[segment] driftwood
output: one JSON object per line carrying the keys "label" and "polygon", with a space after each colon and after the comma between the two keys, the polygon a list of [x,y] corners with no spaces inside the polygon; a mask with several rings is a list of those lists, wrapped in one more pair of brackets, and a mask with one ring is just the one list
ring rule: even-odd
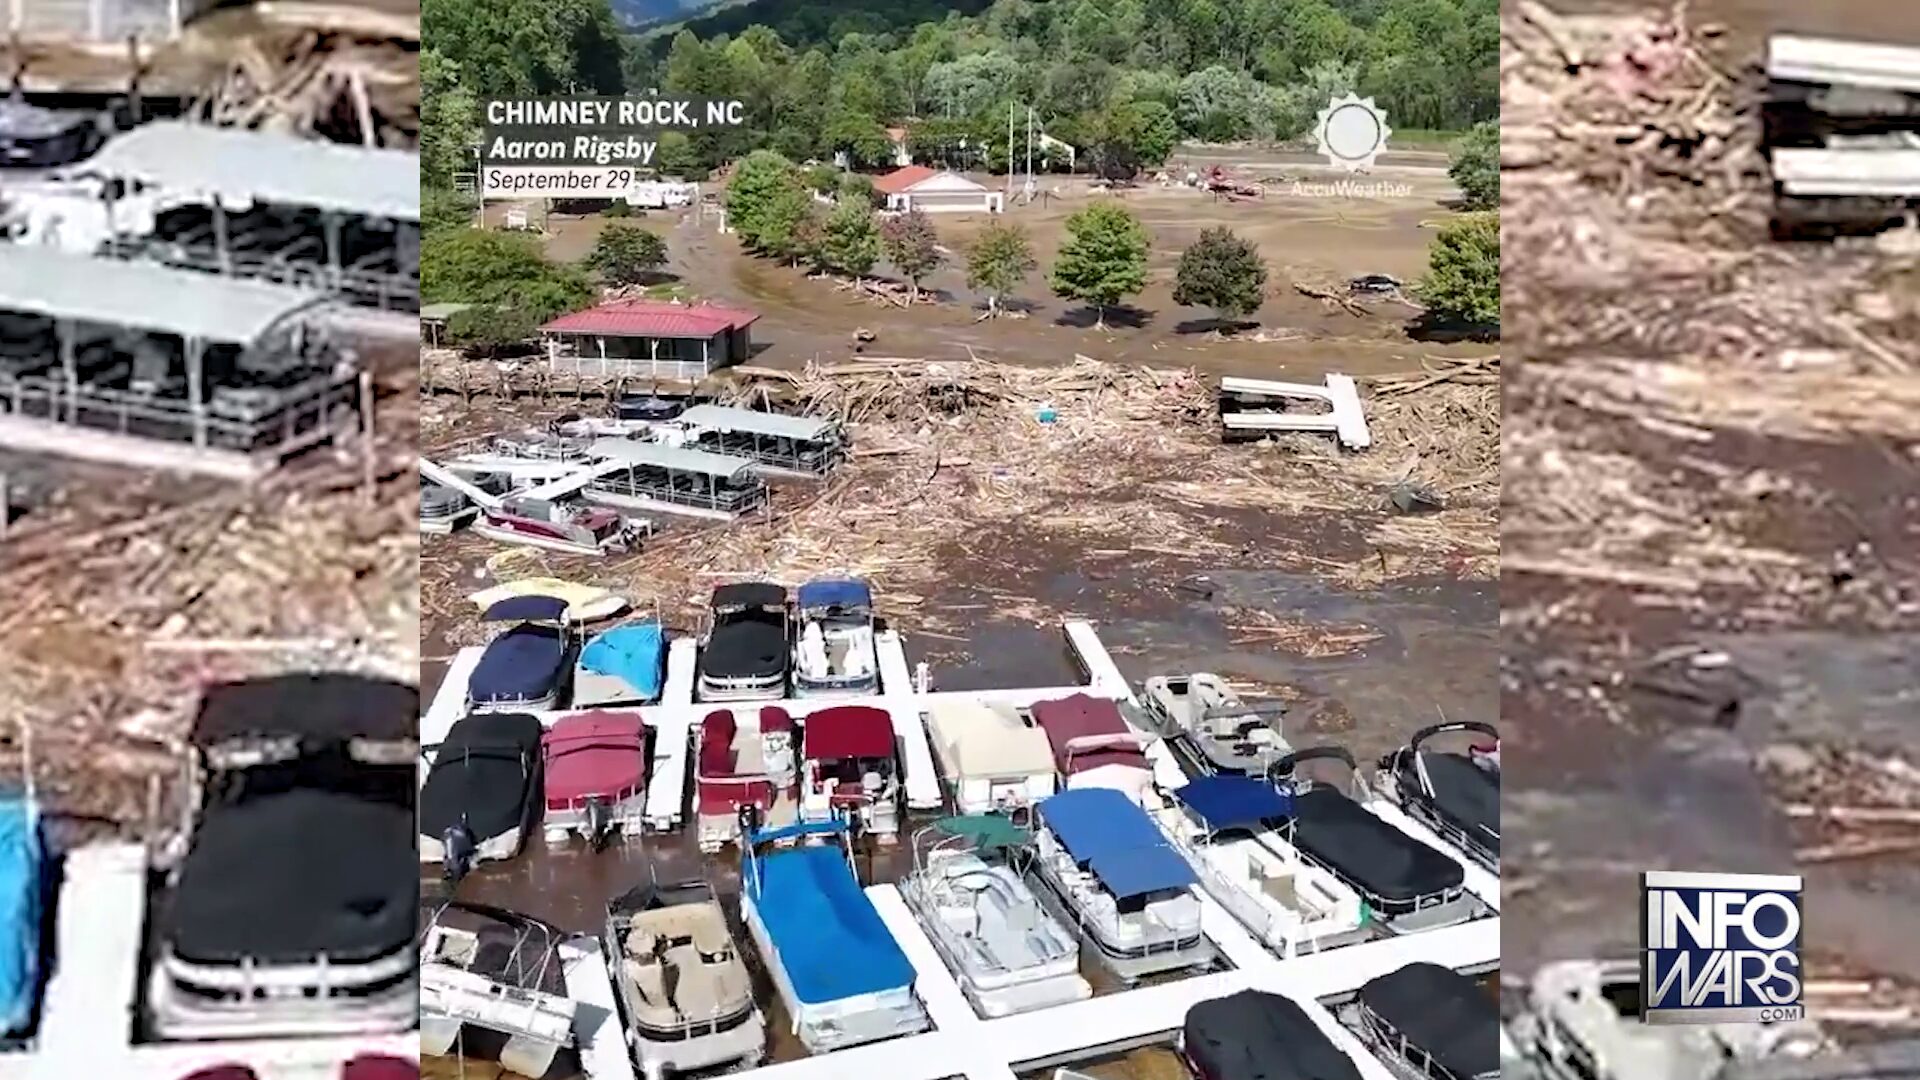
{"label": "driftwood", "polygon": [[1292,286],[1300,294],[1338,306],[1348,313],[1357,317],[1366,317],[1371,314],[1365,307],[1329,289],[1321,288],[1296,280]]}

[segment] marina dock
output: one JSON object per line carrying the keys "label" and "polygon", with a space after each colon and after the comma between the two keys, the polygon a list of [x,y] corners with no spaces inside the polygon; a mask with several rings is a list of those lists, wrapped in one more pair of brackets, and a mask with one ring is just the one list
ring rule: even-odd
{"label": "marina dock", "polygon": [[580,1004],[574,1021],[578,1053],[584,1073],[595,1080],[634,1080],[636,1074],[626,1044],[624,1027],[615,1004],[609,970],[598,941],[578,937],[561,945],[559,950],[568,996]]}

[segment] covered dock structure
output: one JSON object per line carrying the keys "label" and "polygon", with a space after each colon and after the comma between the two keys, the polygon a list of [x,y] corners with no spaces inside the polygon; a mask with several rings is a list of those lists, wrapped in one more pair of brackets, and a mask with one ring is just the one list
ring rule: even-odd
{"label": "covered dock structure", "polygon": [[98,179],[104,214],[105,254],[320,291],[359,306],[412,315],[419,310],[420,225],[417,154],[352,146],[273,133],[165,120],[140,125],[108,142],[99,153],[72,172]]}
{"label": "covered dock structure", "polygon": [[589,457],[596,459],[595,474],[584,495],[588,501],[618,508],[731,520],[767,505],[767,487],[746,459],[662,444],[611,438],[596,441],[588,450]]}
{"label": "covered dock structure", "polygon": [[762,474],[805,479],[821,478],[838,466],[847,456],[848,441],[844,427],[838,420],[764,412],[743,408],[706,404],[689,408],[677,419],[691,439],[690,445],[706,451],[742,457],[752,461]]}
{"label": "covered dock structure", "polygon": [[551,371],[606,378],[696,383],[716,371],[745,362],[751,355],[750,327],[759,319],[757,313],[716,305],[634,300],[612,302],[561,316],[541,326]]}
{"label": "covered dock structure", "polygon": [[284,457],[358,423],[359,390],[352,356],[334,342],[324,294],[260,282],[217,278],[147,263],[96,259],[39,247],[16,247],[0,258],[0,448],[245,477],[275,468]]}

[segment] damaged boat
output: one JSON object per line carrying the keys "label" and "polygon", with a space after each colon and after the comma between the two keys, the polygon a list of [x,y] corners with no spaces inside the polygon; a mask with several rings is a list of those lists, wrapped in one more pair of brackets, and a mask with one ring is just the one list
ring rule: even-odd
{"label": "damaged boat", "polygon": [[748,808],[771,827],[781,828],[799,820],[799,774],[794,724],[789,714],[779,706],[763,706],[754,713],[752,724],[741,723],[741,711],[722,709],[708,713],[696,731],[694,744],[696,833],[701,852],[711,854],[742,836],[741,813]]}
{"label": "damaged boat", "polygon": [[1354,1061],[1296,1002],[1277,994],[1251,989],[1193,1005],[1188,1011],[1179,1034],[1178,1049],[1197,1080],[1244,1080],[1255,1077],[1276,1080],[1361,1080],[1362,1075]]}
{"label": "damaged boat", "polygon": [[971,1005],[989,1019],[1090,998],[1090,985],[1079,973],[1078,937],[1043,905],[1026,883],[1021,867],[1030,857],[1030,834],[1004,817],[981,814],[942,819],[919,831],[913,840],[914,870],[900,882],[899,890]]}
{"label": "damaged boat", "polygon": [[871,588],[865,582],[852,579],[819,579],[802,584],[795,595],[799,631],[794,645],[793,688],[795,698],[856,697],[876,694],[880,691]]}
{"label": "damaged boat", "polygon": [[580,836],[595,851],[605,848],[616,829],[624,840],[636,839],[644,830],[646,790],[650,760],[647,728],[638,714],[594,711],[562,716],[542,735],[545,838],[551,846],[563,843],[570,834]]}
{"label": "damaged boat", "polygon": [[[768,968],[801,1043],[814,1055],[926,1030],[930,1019],[914,992],[914,970],[862,888],[854,870],[846,822],[800,823],[783,829],[755,830],[744,839],[741,905],[743,917]],[[827,842],[765,851],[780,842],[816,838]]]}
{"label": "damaged boat", "polygon": [[495,505],[483,507],[480,518],[472,524],[472,532],[498,541],[580,556],[603,556],[635,552],[651,531],[650,525],[630,520],[610,509],[508,494]]}
{"label": "damaged boat", "polygon": [[479,507],[459,491],[439,484],[423,483],[420,489],[419,531],[426,535],[448,535],[473,523],[480,514]]}
{"label": "damaged boat", "polygon": [[496,602],[483,613],[481,622],[513,624],[487,644],[469,679],[466,702],[471,711],[548,711],[557,707],[572,667],[574,639],[567,621],[568,603],[562,598],[534,595],[513,597]]}
{"label": "damaged boat", "polygon": [[1122,792],[1138,804],[1158,806],[1151,766],[1146,756],[1143,735],[1129,725],[1113,700],[1076,693],[1065,698],[1034,703],[1028,712],[1049,740],[1060,785],[1067,790],[1104,788]]}
{"label": "damaged boat", "polygon": [[[1408,745],[1381,757],[1376,775],[1383,793],[1480,865],[1497,874],[1499,870],[1500,824],[1500,795],[1497,759],[1499,733],[1491,724],[1461,721],[1428,726],[1415,733]],[[1427,742],[1437,736],[1471,732],[1485,738],[1463,753],[1427,749]],[[1489,755],[1477,750],[1489,742],[1494,746],[1492,768],[1483,763]]]}
{"label": "damaged boat", "polygon": [[1144,685],[1147,714],[1190,778],[1218,774],[1264,777],[1270,765],[1291,750],[1277,725],[1286,708],[1280,702],[1246,706],[1218,675],[1203,673],[1149,678]]}
{"label": "damaged boat", "polygon": [[1057,777],[1051,746],[1044,731],[1025,722],[1014,711],[963,698],[930,705],[926,714],[931,741],[954,808],[963,816],[996,812],[1014,814],[1029,810],[1035,803],[1056,793]]}
{"label": "damaged boat", "polygon": [[[1329,746],[1299,750],[1274,765],[1273,780],[1292,794],[1295,813],[1294,844],[1308,861],[1326,870],[1354,889],[1389,933],[1401,934],[1456,925],[1474,918],[1481,910],[1478,900],[1464,888],[1464,869],[1453,859],[1396,828],[1339,787],[1299,777],[1296,766],[1310,760],[1336,760],[1352,774],[1357,767],[1351,755],[1341,747]],[[1354,784],[1355,795],[1364,798],[1364,791]]]}
{"label": "damaged boat", "polygon": [[1090,788],[1056,794],[1037,805],[1034,873],[1098,949],[1104,964],[1129,985],[1148,975],[1183,969],[1202,970],[1211,965],[1216,954],[1201,930],[1201,904],[1193,889],[1199,880],[1192,867],[1176,852],[1144,809],[1118,790]]}
{"label": "damaged boat", "polygon": [[1304,860],[1291,842],[1294,810],[1292,796],[1261,780],[1232,774],[1198,778],[1171,793],[1174,804],[1154,815],[1183,857],[1199,872],[1201,886],[1265,945],[1284,958],[1364,940],[1370,936],[1368,910],[1354,890],[1330,873]]}
{"label": "damaged boat", "polygon": [[754,1068],[765,1058],[766,1023],[755,1001],[750,974],[712,888],[702,880],[664,887],[644,884],[610,902],[604,933],[606,955],[612,960],[617,999],[627,1027],[629,1047],[646,1080],[723,1066]]}
{"label": "damaged boat", "polygon": [[1410,1080],[1497,1080],[1501,1077],[1499,1008],[1495,1001],[1470,978],[1436,964],[1419,962],[1371,980],[1361,988],[1353,1008],[1359,1030],[1382,1057]]}
{"label": "damaged boat", "polygon": [[862,705],[841,705],[820,709],[806,716],[802,724],[801,820],[820,823],[842,817],[858,823],[861,832],[887,840],[897,838],[903,811],[903,790],[891,716],[885,709]]}
{"label": "damaged boat", "polygon": [[709,625],[698,652],[697,685],[700,701],[766,700],[783,698],[786,694],[790,655],[790,629],[787,591],[779,585],[759,582],[742,582],[719,585],[713,592],[709,607]]}
{"label": "damaged boat", "polygon": [[[506,1070],[527,1076],[546,1076],[561,1051],[576,1047],[574,1024],[580,1005],[567,995],[558,947],[563,934],[546,923],[518,913],[484,905],[450,901],[430,916],[421,958],[420,1039],[422,1054],[441,1056],[457,1051],[464,1053],[466,1029],[473,1028],[507,1037],[497,1059]],[[464,916],[476,925],[471,929],[449,925],[448,916]]]}
{"label": "damaged boat", "polygon": [[411,827],[418,695],[411,686],[330,673],[289,675],[214,686],[205,693],[188,738],[198,763],[191,773],[190,830],[164,857],[166,889],[154,905],[154,953],[148,966],[146,1009],[158,1037],[184,1040],[348,1035],[404,1030],[416,1023],[419,988]]}
{"label": "damaged boat", "polygon": [[433,756],[419,793],[419,861],[442,863],[449,878],[457,882],[479,863],[507,859],[518,854],[536,821],[541,802],[542,727],[537,718],[526,714],[476,713],[454,723],[441,745],[427,748]]}

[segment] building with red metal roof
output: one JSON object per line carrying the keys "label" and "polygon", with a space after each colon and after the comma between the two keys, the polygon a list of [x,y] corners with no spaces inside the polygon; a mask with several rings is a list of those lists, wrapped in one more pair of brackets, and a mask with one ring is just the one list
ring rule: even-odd
{"label": "building with red metal roof", "polygon": [[759,316],[747,310],[706,303],[689,304],[643,300],[614,301],[561,316],[541,326],[553,369],[596,375],[696,380],[722,368],[744,362],[751,354],[750,328]]}

